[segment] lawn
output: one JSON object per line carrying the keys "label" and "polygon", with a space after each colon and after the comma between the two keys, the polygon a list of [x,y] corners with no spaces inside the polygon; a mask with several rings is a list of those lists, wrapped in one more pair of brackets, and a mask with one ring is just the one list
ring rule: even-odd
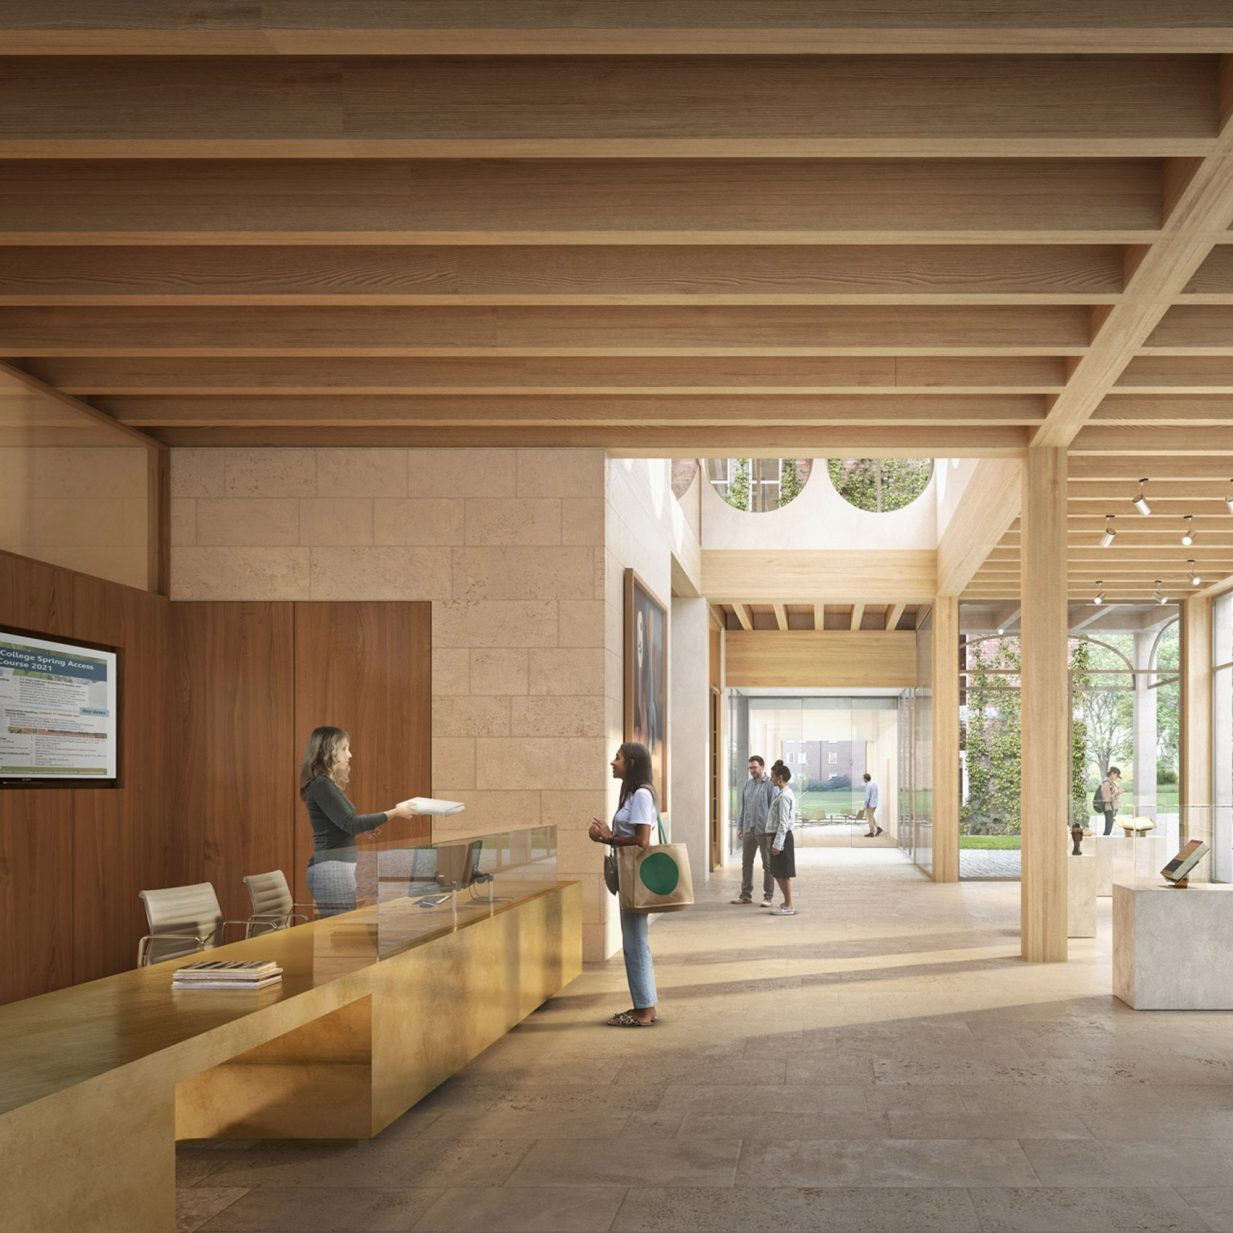
{"label": "lawn", "polygon": [[960,849],[1007,850],[1017,850],[1021,848],[1021,835],[960,835],[959,842]]}

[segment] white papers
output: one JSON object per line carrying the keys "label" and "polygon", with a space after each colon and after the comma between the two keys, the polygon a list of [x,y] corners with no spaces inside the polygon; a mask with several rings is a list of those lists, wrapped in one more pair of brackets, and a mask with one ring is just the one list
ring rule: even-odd
{"label": "white papers", "polygon": [[417,797],[403,803],[412,809],[416,814],[440,816],[446,816],[462,812],[466,806],[460,802],[431,798]]}

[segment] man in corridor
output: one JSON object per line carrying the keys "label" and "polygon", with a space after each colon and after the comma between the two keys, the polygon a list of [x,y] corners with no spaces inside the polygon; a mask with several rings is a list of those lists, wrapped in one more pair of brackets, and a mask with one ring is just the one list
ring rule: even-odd
{"label": "man in corridor", "polygon": [[774,790],[766,773],[764,759],[759,755],[751,755],[748,762],[749,778],[743,786],[738,821],[738,839],[742,844],[742,882],[739,896],[731,902],[738,904],[751,904],[753,888],[753,865],[755,850],[760,854],[763,874],[763,903],[772,903],[774,894],[774,881],[770,872],[770,835],[764,831]]}

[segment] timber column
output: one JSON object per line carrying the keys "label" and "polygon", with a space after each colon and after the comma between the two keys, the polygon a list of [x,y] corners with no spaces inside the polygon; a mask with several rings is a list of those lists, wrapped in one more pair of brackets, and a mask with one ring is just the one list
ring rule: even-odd
{"label": "timber column", "polygon": [[956,882],[959,876],[959,820],[960,798],[959,765],[960,699],[958,655],[959,635],[959,601],[957,595],[939,596],[935,600],[932,625],[932,823],[932,877],[935,882]]}
{"label": "timber column", "polygon": [[[1179,776],[1180,840],[1200,839],[1211,844],[1213,827],[1212,804],[1212,733],[1213,729],[1212,664],[1212,600],[1198,595],[1182,600],[1180,619],[1180,756]],[[1209,880],[1212,865],[1204,861],[1195,880]]]}
{"label": "timber column", "polygon": [[1066,563],[1066,510],[1067,454],[1063,448],[1029,448],[1024,466],[1021,520],[1021,653],[1021,827],[1022,831],[1021,954],[1029,962],[1064,961],[1067,957],[1067,835],[1070,790],[1070,707],[1068,673],[1068,601]]}

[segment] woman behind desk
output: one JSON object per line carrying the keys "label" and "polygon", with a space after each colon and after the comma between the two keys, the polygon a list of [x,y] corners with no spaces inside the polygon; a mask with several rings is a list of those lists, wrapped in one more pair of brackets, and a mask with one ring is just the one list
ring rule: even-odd
{"label": "woman behind desk", "polygon": [[325,917],[352,910],[356,907],[357,835],[374,830],[394,817],[409,817],[415,815],[408,802],[403,802],[388,811],[359,815],[343,790],[349,778],[349,764],[352,756],[347,731],[327,726],[314,729],[307,741],[300,772],[299,793],[306,803],[314,838],[314,848],[307,873],[308,886],[319,915]]}

